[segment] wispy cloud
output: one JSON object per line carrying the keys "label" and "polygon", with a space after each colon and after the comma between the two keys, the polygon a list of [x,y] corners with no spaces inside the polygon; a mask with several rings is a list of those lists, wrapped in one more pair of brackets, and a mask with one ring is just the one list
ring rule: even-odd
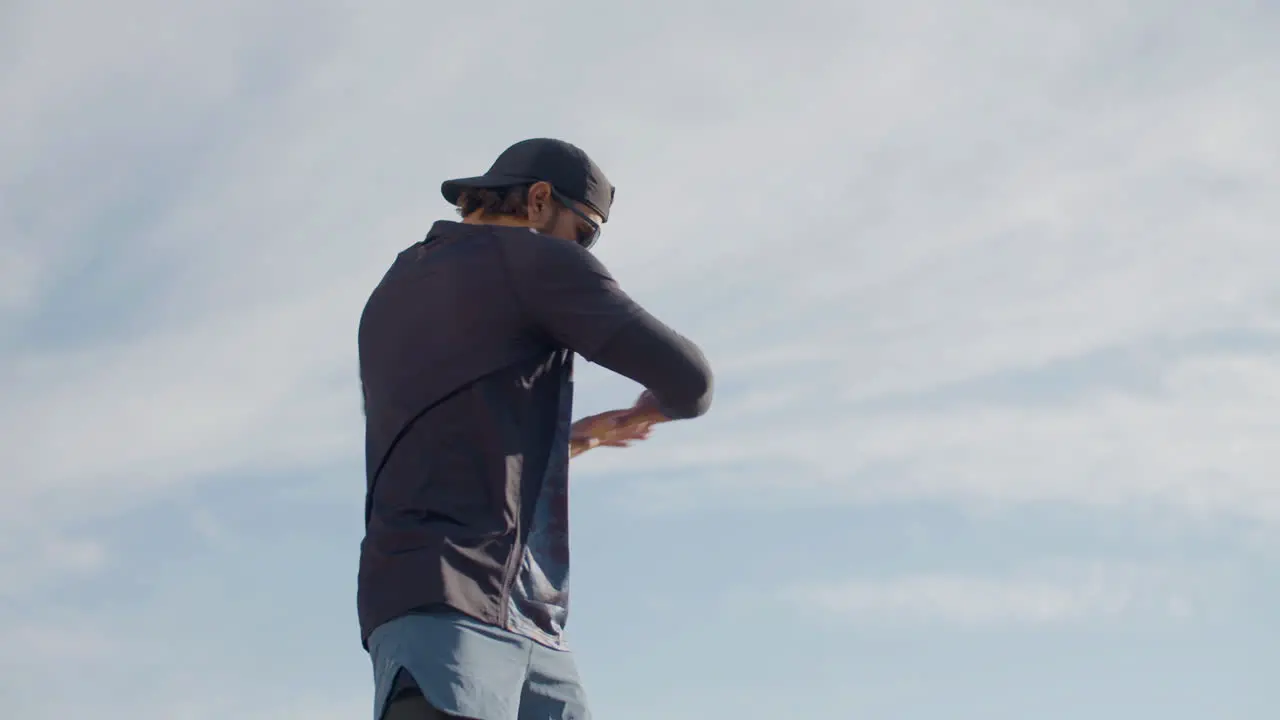
{"label": "wispy cloud", "polygon": [[[938,502],[950,507],[1052,505],[1120,511],[1149,507],[1219,523],[1250,517],[1267,544],[1279,523],[1280,268],[1280,134],[1276,6],[1263,3],[1071,2],[812,2],[591,8],[571,2],[506,9],[381,1],[306,4],[17,1],[0,9],[0,429],[0,599],[39,606],[51,588],[141,572],[112,536],[140,513],[235,478],[271,479],[288,472],[312,478],[359,465],[361,446],[354,340],[360,304],[391,258],[451,210],[437,196],[440,178],[476,172],[514,138],[564,136],[591,150],[621,188],[601,255],[631,292],[705,346],[718,372],[718,404],[704,421],[662,428],[655,440],[625,452],[588,455],[574,469],[578,482],[611,476],[634,508],[744,511]],[[996,577],[940,574],[799,588],[799,598],[857,616],[930,617],[964,625],[1126,616],[1136,606],[1163,613],[1180,597],[1122,573],[1082,573]],[[248,705],[182,704],[183,683],[166,675],[177,690],[149,706],[115,696],[118,717],[248,716]],[[634,388],[587,367],[580,375],[582,410],[629,401]],[[0,618],[0,638],[34,642],[18,616]],[[292,709],[262,702],[272,718],[322,711],[323,701]],[[221,525],[196,512],[196,532],[219,539]],[[342,501],[358,506],[361,483],[353,474]],[[804,531],[803,512],[781,519]]]}
{"label": "wispy cloud", "polygon": [[[861,408],[855,403],[835,403],[798,413],[793,406],[749,408],[754,394],[745,392],[737,432],[699,434],[698,428],[672,441],[660,452],[646,454],[640,471],[668,479],[634,487],[640,498],[671,504],[673,492],[683,499],[679,506],[743,502],[789,506],[833,502],[873,503],[927,500],[1004,505],[1063,502],[1081,506],[1159,506],[1199,516],[1220,515],[1280,521],[1280,451],[1271,439],[1275,431],[1274,410],[1280,400],[1280,355],[1223,352],[1150,369],[1138,381],[1151,389],[1116,388],[1104,376],[1097,387],[1029,387],[1024,398],[978,393],[958,402],[947,399],[953,388],[942,389],[933,403],[926,392],[900,407]],[[632,458],[604,457],[599,464],[637,472]],[[709,472],[694,482],[678,469],[693,466]],[[735,495],[734,488],[749,488],[750,494]]]}
{"label": "wispy cloud", "polygon": [[971,629],[1067,625],[1132,618],[1186,621],[1205,609],[1199,606],[1205,593],[1184,580],[1148,569],[1101,564],[1056,571],[1042,569],[1005,576],[940,573],[800,585],[789,588],[781,594],[784,602],[821,622],[883,627],[897,623],[945,625]]}
{"label": "wispy cloud", "polygon": [[[155,15],[156,27],[201,28],[195,49],[149,37],[137,47],[58,33],[56,11],[31,12],[26,35],[86,43],[81,56],[59,52],[57,41],[25,45],[30,71],[6,76],[27,110],[8,121],[46,155],[16,154],[4,186],[22,188],[23,214],[10,207],[4,226],[23,241],[7,306],[28,308],[11,322],[3,365],[15,391],[0,413],[5,465],[12,469],[8,515],[82,494],[82,512],[98,512],[222,470],[316,465],[357,454],[351,342],[361,297],[392,253],[417,236],[441,208],[422,163],[430,155],[433,176],[465,171],[506,136],[556,130],[596,149],[620,182],[619,224],[603,252],[630,288],[708,346],[723,378],[715,420],[681,433],[683,443],[624,459],[657,470],[674,464],[736,474],[741,463],[786,464],[788,476],[842,482],[858,494],[882,466],[912,466],[915,480],[894,487],[936,486],[935,493],[1082,498],[1103,485],[1102,497],[1182,499],[1206,475],[1227,476],[1224,509],[1274,506],[1259,475],[1274,462],[1256,418],[1270,401],[1236,374],[1237,367],[1268,388],[1267,362],[1244,359],[1188,372],[1154,359],[1150,374],[1210,373],[1237,396],[1200,397],[1189,387],[1147,401],[1096,396],[1064,410],[927,407],[929,392],[1125,346],[1138,348],[1213,330],[1274,331],[1280,307],[1268,269],[1280,261],[1275,243],[1278,144],[1272,128],[1280,96],[1261,80],[1272,50],[1238,15],[1186,20],[1151,3],[1141,14],[1090,3],[1041,15],[996,2],[1005,30],[981,43],[985,15],[920,6],[846,8],[818,27],[812,11],[751,11],[711,32],[640,23],[635,49],[671,44],[657,71],[616,63],[608,84],[591,86],[592,122],[553,111],[538,128],[511,121],[429,152],[416,122],[437,138],[456,136],[475,116],[436,100],[482,68],[446,71],[447,26],[402,48],[379,33],[409,31],[348,19],[337,6],[303,19],[237,7]],[[85,300],[73,312],[84,338],[55,343],[23,339],[57,317],[33,297],[67,297],[78,283],[106,302],[142,284],[137,301],[106,316]],[[750,47],[764,22],[830,33],[833,43]],[[137,158],[168,138],[187,150],[170,156],[164,189]],[[51,190],[73,179],[112,190],[57,204]],[[89,115],[99,119],[96,145],[74,142],[67,123]],[[922,396],[914,415],[876,410],[876,404],[907,393]],[[355,79],[349,68],[361,62],[399,70]],[[297,30],[287,49],[269,51],[285,25]],[[141,220],[119,217],[122,207],[145,202]],[[90,343],[101,321],[119,328]],[[515,38],[518,19],[494,29]]]}

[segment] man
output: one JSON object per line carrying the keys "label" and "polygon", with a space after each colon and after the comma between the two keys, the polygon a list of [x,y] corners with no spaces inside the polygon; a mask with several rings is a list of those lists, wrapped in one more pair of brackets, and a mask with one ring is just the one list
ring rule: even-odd
{"label": "man", "polygon": [[[359,328],[359,353],[366,414],[366,534],[361,548],[358,599],[362,638],[374,664],[376,720],[422,720],[453,717],[480,720],[585,720],[590,717],[573,660],[563,641],[568,595],[567,465],[570,457],[600,446],[620,447],[645,438],[656,423],[701,416],[711,403],[712,375],[700,350],[631,301],[589,250],[609,216],[615,189],[582,150],[563,141],[533,138],[509,147],[483,176],[444,182],[443,196],[457,207],[463,222],[436,222],[424,240],[401,252],[367,302]],[[570,423],[574,353],[638,382],[646,388],[634,405]]]}

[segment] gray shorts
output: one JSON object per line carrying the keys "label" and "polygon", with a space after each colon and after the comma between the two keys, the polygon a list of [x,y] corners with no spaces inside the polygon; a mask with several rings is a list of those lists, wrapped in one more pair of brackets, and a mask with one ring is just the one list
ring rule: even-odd
{"label": "gray shorts", "polygon": [[590,716],[572,653],[547,647],[529,639],[450,610],[404,616],[378,627],[369,637],[369,649],[373,665],[375,689],[374,720],[381,720],[401,670],[409,674],[427,701],[439,711],[477,720],[589,720]]}

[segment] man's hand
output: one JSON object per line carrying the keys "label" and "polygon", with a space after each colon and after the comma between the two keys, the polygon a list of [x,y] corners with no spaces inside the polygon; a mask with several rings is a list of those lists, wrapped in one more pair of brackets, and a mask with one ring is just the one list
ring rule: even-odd
{"label": "man's hand", "polygon": [[570,445],[570,457],[574,457],[588,450],[598,447],[627,447],[634,442],[647,439],[654,423],[635,411],[635,407],[610,411],[583,418],[574,423],[571,430]]}
{"label": "man's hand", "polygon": [[671,421],[660,409],[657,398],[650,390],[646,389],[640,395],[631,409],[629,418],[630,422],[646,422],[651,425]]}
{"label": "man's hand", "polygon": [[580,419],[572,427],[570,443],[570,458],[596,447],[627,447],[634,442],[647,439],[654,425],[671,421],[661,410],[655,395],[647,389],[640,394],[633,407],[610,411]]}

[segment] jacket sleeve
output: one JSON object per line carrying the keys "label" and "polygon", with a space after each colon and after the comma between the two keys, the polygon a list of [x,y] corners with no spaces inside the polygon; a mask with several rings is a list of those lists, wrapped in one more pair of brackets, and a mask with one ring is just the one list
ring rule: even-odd
{"label": "jacket sleeve", "polygon": [[707,360],[698,347],[647,312],[620,288],[610,273],[594,255],[571,242],[536,235],[520,241],[509,255],[509,267],[516,290],[530,321],[556,342],[589,360],[640,383],[654,394],[662,411],[672,420],[698,417],[708,410],[712,396],[713,378]]}

